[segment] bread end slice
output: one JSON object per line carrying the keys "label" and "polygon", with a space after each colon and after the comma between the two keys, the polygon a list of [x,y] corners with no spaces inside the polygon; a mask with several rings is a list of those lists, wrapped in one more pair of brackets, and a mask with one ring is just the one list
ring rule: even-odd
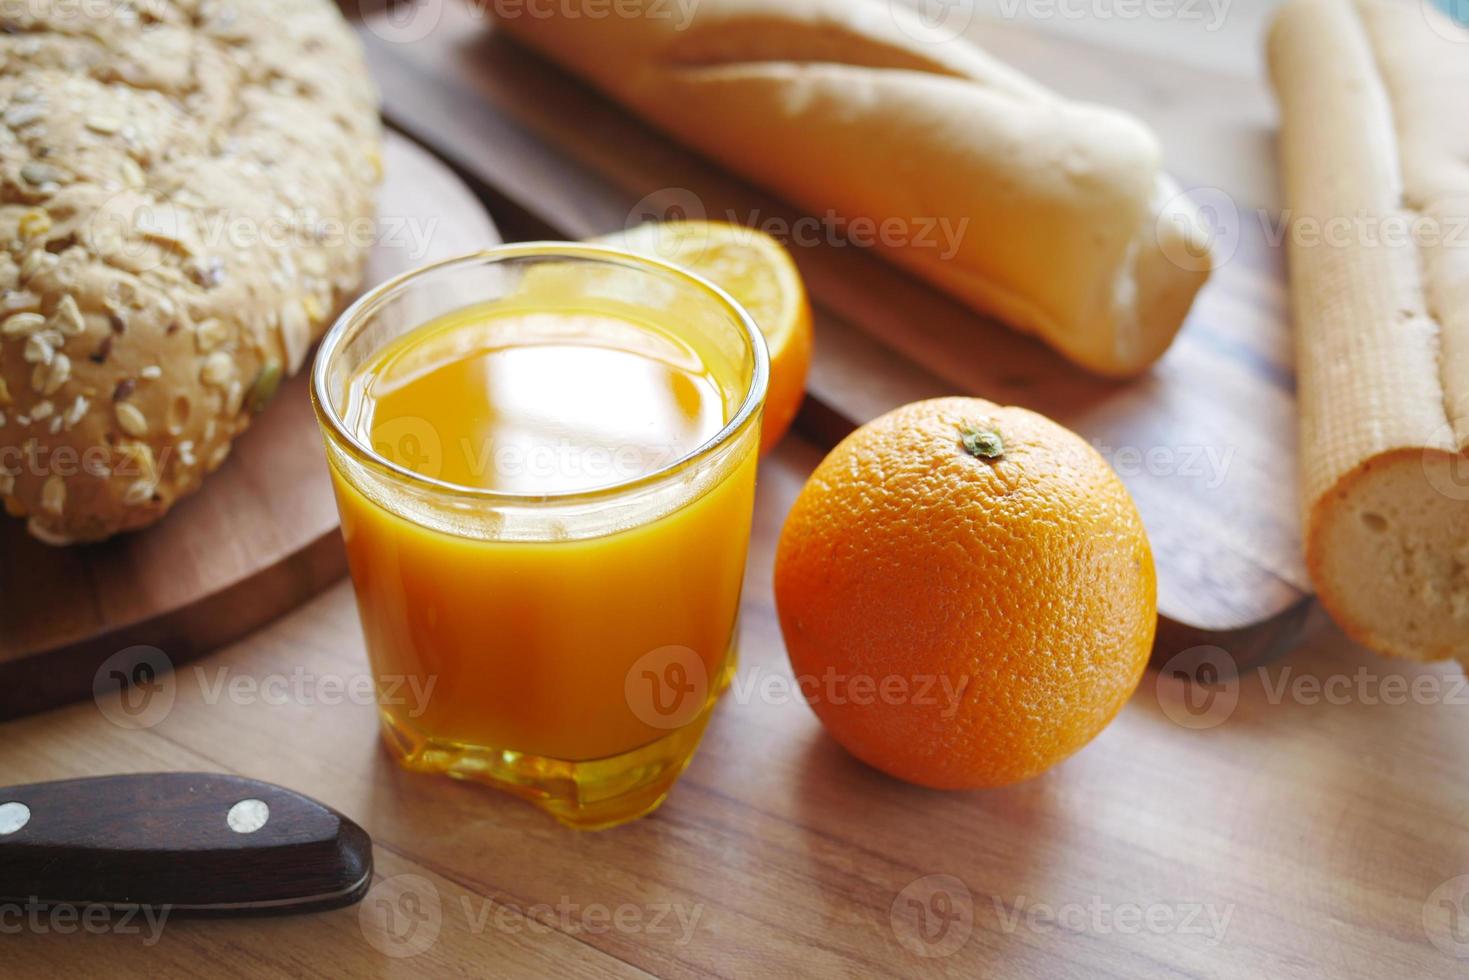
{"label": "bread end slice", "polygon": [[1308,515],[1307,564],[1323,605],[1352,638],[1376,650],[1422,662],[1454,658],[1469,667],[1469,457],[1438,448],[1393,450],[1366,459],[1317,500]]}

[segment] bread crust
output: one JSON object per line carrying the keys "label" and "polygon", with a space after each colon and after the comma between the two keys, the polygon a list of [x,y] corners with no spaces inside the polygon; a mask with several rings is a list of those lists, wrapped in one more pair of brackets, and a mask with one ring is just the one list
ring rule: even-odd
{"label": "bread crust", "polygon": [[[1438,91],[1469,91],[1469,58],[1440,32],[1458,30],[1426,8],[1393,0],[1293,0],[1280,10],[1271,28],[1268,58],[1283,117],[1281,146],[1291,224],[1289,247],[1301,418],[1302,497],[1307,565],[1323,604],[1350,635],[1379,652],[1422,660],[1469,657],[1469,486],[1458,485],[1469,441],[1469,381],[1463,362],[1469,339],[1469,243],[1396,236],[1393,228],[1469,226],[1469,172],[1442,165],[1469,144],[1465,115],[1446,112]],[[1306,222],[1318,230],[1334,223],[1350,230],[1343,242],[1301,234]]]}
{"label": "bread crust", "polygon": [[[1365,459],[1310,505],[1305,561],[1321,602],[1349,637],[1378,652],[1420,661],[1455,659],[1469,663],[1465,634],[1469,620],[1469,588],[1454,586],[1453,564],[1469,565],[1469,480],[1469,459],[1448,450],[1402,448]],[[1362,522],[1374,514],[1372,480],[1390,481],[1403,488],[1403,501],[1411,507],[1434,507],[1432,538],[1412,533],[1392,520],[1376,531]],[[1431,564],[1439,558],[1451,568],[1450,574],[1435,574]],[[1420,496],[1426,478],[1431,493]]]}
{"label": "bread crust", "polygon": [[[1163,354],[1212,267],[1208,235],[1194,206],[1160,170],[1160,151],[1152,133],[1126,113],[1062,99],[963,41],[923,43],[902,6],[861,0],[701,0],[687,25],[657,14],[669,5],[645,2],[642,16],[580,17],[573,2],[527,16],[518,0],[499,0],[492,6],[506,30],[595,83],[675,136],[809,211],[865,220],[910,222],[903,244],[879,246],[890,258],[970,305],[1040,338],[1090,371],[1117,376],[1137,374]],[[921,243],[921,221],[966,221],[953,254]]]}
{"label": "bread crust", "polygon": [[29,4],[7,14],[0,46],[0,403],[0,493],[10,514],[26,518],[32,535],[54,544],[97,540],[154,522],[223,462],[230,446],[359,285],[381,167],[376,99],[357,41],[327,0],[264,0],[226,5],[177,0],[145,5]]}

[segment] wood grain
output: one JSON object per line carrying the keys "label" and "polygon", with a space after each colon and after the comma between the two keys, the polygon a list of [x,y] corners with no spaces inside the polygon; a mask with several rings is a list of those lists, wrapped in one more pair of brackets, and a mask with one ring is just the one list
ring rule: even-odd
{"label": "wood grain", "polygon": [[[818,307],[817,350],[808,392],[818,414],[852,427],[908,400],[964,392],[1037,409],[1079,432],[1110,457],[1139,504],[1158,560],[1163,636],[1240,638],[1243,631],[1261,625],[1261,651],[1277,649],[1303,615],[1310,584],[1302,566],[1295,498],[1294,396],[1281,262],[1254,210],[1273,200],[1270,171],[1189,156],[1181,176],[1220,217],[1227,262],[1200,299],[1176,346],[1148,376],[1126,385],[1091,378],[1031,340],[988,322],[849,242],[789,239]],[[443,3],[436,30],[412,43],[395,43],[393,30],[370,18],[361,30],[391,118],[471,175],[512,224],[540,225],[559,237],[586,237],[645,219],[692,213],[776,230],[800,228],[801,215],[654,132],[569,76],[497,34],[475,4]],[[989,40],[1043,80],[1087,88],[1088,98],[1123,103],[1160,129],[1165,145],[1183,145],[1226,142],[1237,127],[1269,118],[1262,87],[1240,81],[1001,28]],[[1270,145],[1264,129],[1242,155],[1256,164]],[[1164,93],[1175,90],[1201,93],[1185,110]]]}
{"label": "wood grain", "polygon": [[[161,930],[85,935],[3,917],[5,973],[19,975],[290,977],[543,976],[568,977],[1004,977],[1016,980],[1463,977],[1451,919],[1464,894],[1452,884],[1469,870],[1466,696],[1456,670],[1377,660],[1324,623],[1286,661],[1230,673],[1247,655],[1224,633],[1217,680],[1177,662],[1147,676],[1131,703],[1091,746],[1039,780],[999,791],[942,794],[899,784],[852,761],[789,693],[793,683],[775,623],[770,581],[775,536],[792,499],[827,444],[795,435],[763,465],[742,618],[741,669],[689,771],[655,816],[603,834],[573,835],[528,806],[488,790],[399,771],[376,745],[376,709],[333,692],[367,672],[351,591],[344,582],[253,637],[184,668],[156,690],[166,708],[149,728],[116,726],[118,695],[0,726],[0,780],[24,782],[125,771],[211,769],[270,779],[309,792],[361,822],[375,837],[378,887],[359,908],[267,922],[166,922]],[[1060,88],[1141,111],[1163,129],[1171,152],[1208,165],[1183,173],[1196,183],[1216,181],[1249,207],[1269,206],[1269,118],[1256,79],[1197,72],[1164,59],[1096,50],[1084,44],[1002,27],[1008,57]],[[817,374],[829,356],[886,365],[884,372],[832,370],[894,399],[943,379],[826,309]],[[1284,366],[1275,317],[1280,285],[1272,271],[1259,292],[1223,297],[1216,342],[1237,358]],[[563,154],[545,154],[538,167],[507,167],[496,218],[522,236],[541,226],[530,190],[591,178]],[[936,874],[974,924],[955,951],[912,945],[913,884]],[[520,151],[539,142],[468,100],[449,119]],[[832,433],[846,425],[832,400],[808,400],[803,430]],[[624,217],[591,195],[578,198],[590,231],[615,227]],[[692,168],[691,158],[644,133],[630,144]],[[628,123],[602,108],[600,138],[627,138]],[[437,123],[434,103],[402,112]],[[1408,698],[1388,694],[1398,683],[1420,690]],[[480,152],[465,138],[461,166]]]}
{"label": "wood grain", "polygon": [[[775,621],[770,583],[775,534],[821,448],[793,437],[763,466],[743,611],[739,677],[717,710],[692,767],[653,817],[605,833],[570,833],[527,804],[479,787],[400,771],[378,747],[376,709],[337,692],[367,672],[351,591],[344,582],[250,639],[186,667],[155,692],[167,706],[146,729],[115,726],[117,695],[0,727],[0,773],[13,782],[172,768],[229,771],[303,789],[362,824],[375,838],[378,887],[359,908],[257,923],[168,921],[154,946],[144,934],[63,935],[29,926],[5,938],[6,971],[25,976],[90,974],[104,961],[110,976],[333,977],[337,976],[1000,977],[1029,980],[1462,976],[1462,963],[1429,943],[1423,922],[1447,929],[1439,886],[1469,869],[1469,784],[1458,761],[1469,747],[1450,672],[1375,659],[1327,628],[1289,660],[1216,687],[1217,702],[1203,708],[1171,671],[1151,672],[1116,722],[1077,756],[1033,782],[993,792],[943,793],[902,785],[855,762],[830,740],[798,699]],[[973,924],[959,948],[944,956],[921,956],[910,947],[911,883],[939,874]],[[1360,676],[1436,687],[1439,703],[1375,703],[1359,694],[1314,699],[1293,692]],[[596,916],[622,909],[621,926]],[[1152,914],[1152,928],[1127,916]]]}
{"label": "wood grain", "polygon": [[[31,540],[18,520],[0,521],[0,719],[49,707],[90,693],[99,664],[116,652],[138,644],[167,648],[179,659],[213,649],[267,623],[345,574],[334,501],[304,372],[289,382],[200,492],[183,501],[157,526],[98,545],[59,549]],[[385,148],[386,180],[379,207],[379,241],[370,258],[366,281],[374,284],[426,261],[495,243],[499,237],[476,199],[442,164],[401,136],[391,135]]]}

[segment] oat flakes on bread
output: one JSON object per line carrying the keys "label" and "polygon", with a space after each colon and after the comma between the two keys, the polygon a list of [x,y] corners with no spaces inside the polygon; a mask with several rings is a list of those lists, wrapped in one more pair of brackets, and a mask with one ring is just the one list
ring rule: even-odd
{"label": "oat flakes on bread", "polygon": [[356,39],[328,0],[174,1],[135,4],[19,4],[0,11],[0,493],[10,514],[27,519],[31,534],[52,544],[92,541],[154,522],[223,461],[232,444],[284,375],[299,369],[310,346],[360,283],[380,169],[377,99]]}

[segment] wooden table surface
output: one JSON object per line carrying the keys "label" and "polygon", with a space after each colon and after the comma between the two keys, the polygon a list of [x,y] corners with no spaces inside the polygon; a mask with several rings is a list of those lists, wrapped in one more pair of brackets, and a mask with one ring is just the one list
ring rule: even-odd
{"label": "wooden table surface", "polygon": [[[739,678],[718,709],[696,759],[662,810],[629,826],[591,835],[566,831],[531,807],[482,788],[400,772],[377,746],[375,708],[357,696],[367,670],[350,589],[341,583],[285,619],[160,681],[147,697],[115,695],[0,726],[0,783],[21,783],[104,773],[174,769],[226,771],[282,783],[314,795],[357,819],[375,838],[378,882],[362,906],[309,917],[247,921],[126,918],[86,921],[0,906],[0,976],[229,976],[925,976],[1034,978],[1461,977],[1469,970],[1469,781],[1464,772],[1469,696],[1459,669],[1386,662],[1354,646],[1319,618],[1298,650],[1234,676],[1228,651],[1203,651],[1150,672],[1119,719],[1078,756],[1033,782],[995,792],[941,793],[905,786],[859,765],[828,739],[797,696],[776,626],[770,584],[773,542],[787,508],[821,451],[794,435],[763,465],[743,616]],[[1250,151],[1238,157],[1238,180],[1257,184],[1263,119],[1257,97],[1238,101]],[[1259,88],[1254,51],[1236,72],[1220,57],[1218,98]],[[1169,24],[1151,24],[1127,40],[1173,57]],[[1202,160],[1221,148],[1174,139],[1169,153]]]}
{"label": "wooden table surface", "polygon": [[1133,701],[1091,747],[1034,782],[994,792],[942,793],[902,785],[849,759],[797,699],[775,623],[770,582],[774,533],[818,451],[794,437],[764,466],[743,611],[740,677],[718,709],[693,766],[654,816],[613,831],[577,835],[525,804],[482,788],[399,771],[377,747],[375,709],[350,693],[366,674],[351,591],[344,583],[250,639],[184,668],[126,711],[115,696],[4,725],[0,772],[11,783],[115,772],[187,769],[234,772],[303,789],[359,820],[375,838],[379,883],[361,907],[301,918],[253,921],[117,920],[84,937],[75,923],[0,918],[7,976],[77,975],[104,967],[117,977],[154,977],[207,971],[229,976],[764,976],[1245,977],[1462,977],[1462,893],[1469,870],[1469,782],[1463,773],[1467,692],[1457,669],[1399,666],[1352,647],[1328,624],[1288,658],[1216,684],[1186,686],[1171,666],[1148,674]]}

